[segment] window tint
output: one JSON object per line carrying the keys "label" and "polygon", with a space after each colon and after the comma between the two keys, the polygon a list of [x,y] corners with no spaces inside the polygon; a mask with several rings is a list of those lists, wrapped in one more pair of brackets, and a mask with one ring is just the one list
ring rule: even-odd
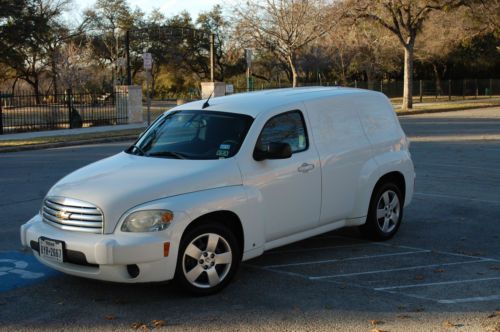
{"label": "window tint", "polygon": [[271,142],[284,143],[288,143],[291,147],[293,152],[298,152],[306,150],[308,147],[308,139],[302,114],[298,111],[293,111],[278,115],[270,119],[263,128],[257,143],[257,147],[263,150],[265,145]]}

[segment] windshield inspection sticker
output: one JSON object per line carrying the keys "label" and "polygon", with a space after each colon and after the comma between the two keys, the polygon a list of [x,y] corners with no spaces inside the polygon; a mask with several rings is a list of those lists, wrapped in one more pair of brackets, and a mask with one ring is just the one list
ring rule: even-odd
{"label": "windshield inspection sticker", "polygon": [[219,149],[224,150],[229,150],[231,149],[231,145],[229,144],[221,144],[219,148]]}
{"label": "windshield inspection sticker", "polygon": [[219,157],[228,157],[229,155],[229,151],[227,150],[217,150],[216,155]]}

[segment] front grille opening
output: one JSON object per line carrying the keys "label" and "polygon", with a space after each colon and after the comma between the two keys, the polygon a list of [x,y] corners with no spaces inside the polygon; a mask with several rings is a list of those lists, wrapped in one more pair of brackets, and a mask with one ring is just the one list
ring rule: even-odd
{"label": "front grille opening", "polygon": [[55,227],[65,230],[101,234],[103,230],[103,214],[99,208],[90,203],[74,199],[59,197],[49,197],[44,200],[43,206],[41,210],[41,214],[43,221]]}

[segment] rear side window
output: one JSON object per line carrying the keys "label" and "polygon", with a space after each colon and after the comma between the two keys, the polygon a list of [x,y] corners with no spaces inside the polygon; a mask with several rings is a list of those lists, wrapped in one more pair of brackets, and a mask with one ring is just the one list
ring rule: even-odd
{"label": "rear side window", "polygon": [[293,154],[294,153],[303,151],[308,149],[308,138],[303,116],[301,112],[297,110],[280,114],[270,119],[265,125],[261,133],[257,142],[257,147],[262,149],[267,144],[272,142],[281,143],[287,143],[291,146]]}

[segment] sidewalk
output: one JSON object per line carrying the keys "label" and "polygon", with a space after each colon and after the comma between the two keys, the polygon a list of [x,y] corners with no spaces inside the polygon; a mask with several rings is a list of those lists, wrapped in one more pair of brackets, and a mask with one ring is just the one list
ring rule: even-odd
{"label": "sidewalk", "polygon": [[146,123],[139,123],[137,124],[117,125],[92,127],[73,129],[66,129],[34,132],[18,133],[0,135],[0,141],[23,140],[29,140],[39,138],[49,137],[66,136],[73,136],[85,134],[102,133],[118,132],[128,130],[146,128]]}

